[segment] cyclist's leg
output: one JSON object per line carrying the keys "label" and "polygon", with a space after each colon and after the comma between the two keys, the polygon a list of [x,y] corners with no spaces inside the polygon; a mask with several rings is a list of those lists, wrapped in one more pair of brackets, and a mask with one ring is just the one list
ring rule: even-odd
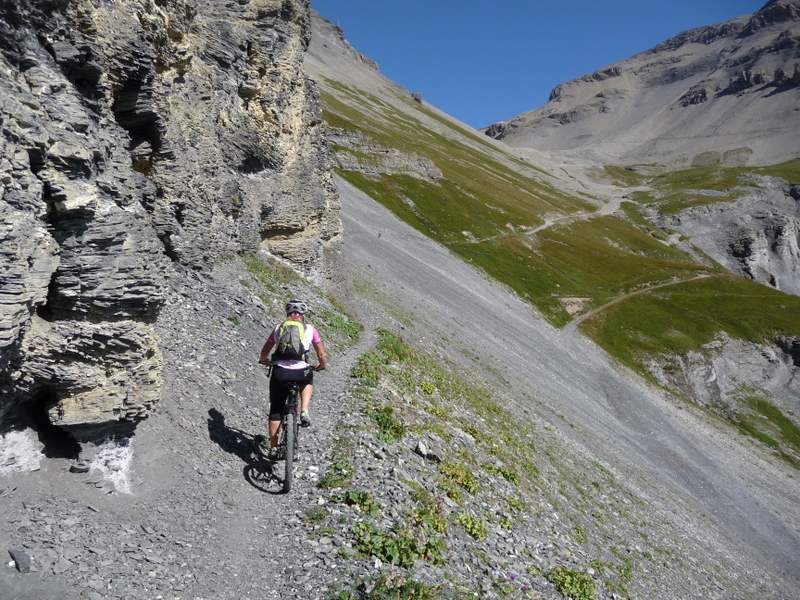
{"label": "cyclist's leg", "polygon": [[313,372],[309,369],[306,373],[306,380],[300,391],[300,407],[301,425],[308,427],[312,424],[309,416],[309,409],[311,400],[313,393]]}
{"label": "cyclist's leg", "polygon": [[275,448],[278,444],[279,437],[281,426],[282,416],[289,391],[287,386],[281,375],[279,367],[274,367],[272,373],[270,380],[270,397],[269,430],[270,447]]}
{"label": "cyclist's leg", "polygon": [[310,405],[310,403],[313,393],[313,384],[307,384],[301,388],[301,411],[307,411]]}

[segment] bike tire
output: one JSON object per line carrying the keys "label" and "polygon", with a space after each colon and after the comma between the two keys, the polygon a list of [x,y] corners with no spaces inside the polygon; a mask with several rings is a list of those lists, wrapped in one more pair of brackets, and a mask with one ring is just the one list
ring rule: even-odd
{"label": "bike tire", "polygon": [[288,493],[291,489],[293,482],[293,465],[295,452],[296,434],[296,422],[297,416],[295,412],[291,411],[286,415],[285,430],[285,471],[283,485],[283,489],[284,493]]}

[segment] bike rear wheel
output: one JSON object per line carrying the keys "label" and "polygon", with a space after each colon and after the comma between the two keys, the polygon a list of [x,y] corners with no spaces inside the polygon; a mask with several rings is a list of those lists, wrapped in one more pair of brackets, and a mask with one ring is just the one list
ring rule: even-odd
{"label": "bike rear wheel", "polygon": [[293,465],[295,453],[296,435],[296,424],[297,416],[294,411],[290,411],[286,416],[285,427],[285,472],[283,486],[283,492],[290,492],[293,482]]}

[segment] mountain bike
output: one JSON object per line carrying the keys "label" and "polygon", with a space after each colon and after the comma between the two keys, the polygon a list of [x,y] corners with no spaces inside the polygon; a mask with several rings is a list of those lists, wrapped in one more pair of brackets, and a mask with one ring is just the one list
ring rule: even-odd
{"label": "mountain bike", "polygon": [[[277,455],[285,461],[283,485],[283,492],[288,493],[291,489],[293,482],[293,464],[299,449],[299,420],[301,402],[300,389],[301,384],[297,382],[288,382],[287,386],[289,391],[282,414],[281,423],[281,431],[277,447]],[[270,460],[263,453],[257,443],[257,449],[264,459]],[[269,365],[267,376],[271,376],[272,365]]]}

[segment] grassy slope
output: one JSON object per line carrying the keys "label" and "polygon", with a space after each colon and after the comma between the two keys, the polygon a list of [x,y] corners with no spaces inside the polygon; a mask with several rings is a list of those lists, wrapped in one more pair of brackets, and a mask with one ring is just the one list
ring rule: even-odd
{"label": "grassy slope", "polygon": [[[676,597],[705,584],[707,574],[669,558],[692,552],[664,521],[653,517],[647,505],[623,487],[608,470],[561,447],[547,429],[503,407],[509,402],[498,390],[485,389],[464,378],[454,366],[411,345],[389,331],[379,330],[377,347],[361,356],[353,370],[357,414],[347,416],[347,426],[334,449],[333,463],[318,482],[330,502],[307,510],[305,518],[312,535],[334,535],[343,530],[352,539],[352,549],[341,548],[336,569],[351,574],[343,579],[353,581],[332,598],[350,600],[361,597],[355,589],[366,581],[376,587],[370,598],[533,598],[552,589],[548,581],[567,597],[589,600],[601,593],[630,597],[634,589],[644,597],[650,586],[667,585]],[[558,565],[535,549],[537,540],[556,540],[557,546],[568,548]],[[422,460],[410,453],[420,437],[437,450],[441,460]],[[388,478],[375,485],[386,464],[402,457],[402,476]],[[358,452],[351,439],[366,447],[379,446],[385,454],[375,467],[374,452]],[[372,566],[376,558],[393,566],[394,579],[386,580],[386,567],[379,576]],[[497,549],[504,538],[519,550],[513,553]],[[432,576],[425,565],[436,565],[435,585],[427,585]]]}
{"label": "grassy slope", "polygon": [[[700,264],[689,254],[662,242],[670,235],[649,223],[635,202],[624,202],[620,216],[596,217],[546,229],[533,236],[525,229],[540,223],[546,214],[570,214],[587,208],[584,203],[530,177],[519,175],[496,159],[498,151],[480,138],[469,145],[444,136],[425,126],[413,113],[420,111],[468,139],[479,137],[410,100],[404,113],[371,95],[328,80],[323,98],[325,120],[333,126],[361,132],[379,143],[429,158],[442,170],[445,180],[436,184],[405,176],[367,177],[357,172],[341,172],[342,176],[398,215],[401,219],[479,267],[536,306],[551,323],[562,326],[572,318],[562,304],[561,298],[581,298],[581,313],[615,300],[621,300],[582,323],[583,330],[620,361],[646,375],[643,359],[649,355],[698,349],[720,332],[759,342],[777,333],[800,335],[800,315],[797,299],[731,275],[717,265]],[[605,171],[622,186],[633,187],[648,183],[656,192],[635,198],[641,202],[659,202],[661,210],[670,213],[692,204],[731,198],[747,173],[785,177],[791,181],[800,181],[800,160],[761,168],[704,167],[646,177],[630,169],[609,166]],[[650,287],[671,282],[678,285],[647,291]],[[699,275],[710,275],[709,279],[690,281]]]}

